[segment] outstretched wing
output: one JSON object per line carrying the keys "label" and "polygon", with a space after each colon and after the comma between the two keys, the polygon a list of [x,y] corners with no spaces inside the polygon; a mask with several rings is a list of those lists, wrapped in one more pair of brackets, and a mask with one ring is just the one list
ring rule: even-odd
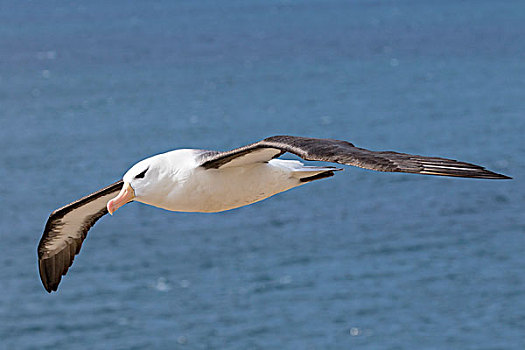
{"label": "outstretched wing", "polygon": [[75,255],[79,253],[83,241],[86,237],[88,230],[103,216],[108,213],[106,206],[107,202],[115,196],[121,189],[124,181],[120,180],[98,191],[56,210],[50,215],[45,227],[43,235],[38,246],[38,255],[40,276],[45,289],[49,292],[56,291],[63,275],[67,273],[69,267],[72,265]]}
{"label": "outstretched wing", "polygon": [[300,137],[283,135],[270,137],[258,142],[226,152],[208,153],[202,160],[201,166],[208,169],[244,164],[251,162],[261,162],[268,161],[286,152],[292,153],[306,160],[331,162],[359,167],[378,171],[391,172],[400,172],[432,175],[492,179],[509,179],[510,177],[492,172],[481,166],[445,158],[420,156],[390,151],[371,151],[363,148],[359,148],[346,141]]}

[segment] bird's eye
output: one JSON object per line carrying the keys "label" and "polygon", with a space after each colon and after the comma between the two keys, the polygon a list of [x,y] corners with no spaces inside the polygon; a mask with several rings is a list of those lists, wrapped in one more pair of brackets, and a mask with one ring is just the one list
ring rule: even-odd
{"label": "bird's eye", "polygon": [[144,178],[144,177],[146,173],[149,168],[146,168],[146,169],[137,175],[136,174],[135,179]]}

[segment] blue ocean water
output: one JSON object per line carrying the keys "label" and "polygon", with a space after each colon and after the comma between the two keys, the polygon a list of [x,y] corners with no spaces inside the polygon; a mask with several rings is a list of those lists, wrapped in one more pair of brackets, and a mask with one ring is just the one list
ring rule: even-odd
{"label": "blue ocean water", "polygon": [[[237,1],[221,1],[90,2],[36,1],[0,2],[0,286],[0,349],[525,349],[525,187],[522,180],[525,169],[525,1],[438,1]],[[341,173],[244,208],[218,214],[176,214],[133,202],[96,224],[56,294],[45,293],[37,273],[36,248],[49,212],[115,181],[137,160],[168,150],[187,147],[227,150],[276,134],[287,134],[344,139],[362,147],[450,157],[479,164],[514,177],[512,181],[469,180],[379,173],[348,167]]]}

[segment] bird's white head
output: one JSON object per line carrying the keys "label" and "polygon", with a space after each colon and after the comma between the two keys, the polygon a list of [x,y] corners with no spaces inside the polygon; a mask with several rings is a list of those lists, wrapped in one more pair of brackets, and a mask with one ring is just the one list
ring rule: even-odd
{"label": "bird's white head", "polygon": [[160,166],[161,165],[157,157],[151,157],[137,163],[128,170],[123,177],[123,187],[118,195],[107,203],[107,208],[109,213],[112,214],[119,208],[129,202],[136,200],[140,201],[143,198],[147,198],[155,189],[155,185],[158,184],[159,176],[161,175]]}
{"label": "bird's white head", "polygon": [[175,188],[177,184],[184,183],[184,180],[191,174],[191,170],[197,166],[197,160],[202,151],[189,149],[179,149],[151,157],[143,160],[137,163],[133,166],[124,174],[123,179],[124,184],[122,189],[118,195],[107,203],[108,212],[112,214],[120,207],[133,200],[152,205],[166,208],[165,202],[167,194]]}

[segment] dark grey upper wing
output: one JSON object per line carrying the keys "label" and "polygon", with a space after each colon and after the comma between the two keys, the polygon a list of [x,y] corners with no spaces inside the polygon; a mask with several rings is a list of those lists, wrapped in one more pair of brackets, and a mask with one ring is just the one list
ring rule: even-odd
{"label": "dark grey upper wing", "polygon": [[38,248],[39,271],[42,282],[47,292],[56,291],[61,280],[61,276],[65,275],[69,268],[73,262],[75,255],[79,253],[83,241],[86,237],[88,231],[95,223],[99,219],[103,216],[108,213],[106,206],[107,202],[118,194],[123,185],[123,181],[121,180],[98,191],[80,199],[54,211],[50,216],[46,224],[43,235],[39,243]]}
{"label": "dark grey upper wing", "polygon": [[355,166],[378,171],[414,173],[419,174],[449,176],[473,178],[498,179],[509,179],[509,177],[489,171],[480,166],[450,159],[434,157],[428,157],[388,151],[382,151],[378,152],[356,147],[352,144],[346,141],[288,136],[272,136],[263,140],[231,151],[215,153],[211,153],[203,159],[201,166],[208,168],[219,168],[225,166],[241,157],[247,158],[249,154],[256,152],[262,153],[262,149],[272,149],[274,152],[267,152],[267,159],[261,160],[259,156],[259,161],[266,161],[279,156],[285,152],[290,152],[306,160],[331,162]]}

